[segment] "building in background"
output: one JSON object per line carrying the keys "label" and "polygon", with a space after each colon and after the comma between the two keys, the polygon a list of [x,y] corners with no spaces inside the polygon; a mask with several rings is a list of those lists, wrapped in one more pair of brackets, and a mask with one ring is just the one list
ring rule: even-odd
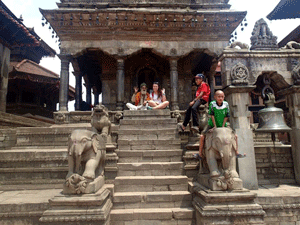
{"label": "building in background", "polygon": [[[0,56],[1,62],[0,67],[1,71],[0,88],[0,108],[1,112],[28,116],[36,119],[50,121],[42,117],[53,118],[53,113],[56,109],[56,105],[59,100],[59,91],[60,79],[58,75],[46,69],[39,65],[40,61],[43,57],[54,57],[57,53],[43,41],[35,32],[33,28],[27,28],[23,23],[22,18],[18,18],[7,8],[3,2],[0,2]],[[73,100],[75,91],[73,87],[69,87],[69,100]]]}

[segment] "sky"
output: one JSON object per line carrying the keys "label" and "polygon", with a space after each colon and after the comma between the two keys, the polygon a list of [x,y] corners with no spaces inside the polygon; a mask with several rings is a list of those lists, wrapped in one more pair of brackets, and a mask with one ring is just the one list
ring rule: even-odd
{"label": "sky", "polygon": [[[278,37],[278,42],[279,42],[300,24],[300,19],[294,19],[269,21],[266,17],[275,7],[281,0],[230,0],[231,8],[238,11],[247,11],[247,15],[246,17],[248,25],[242,32],[240,27],[237,28],[237,41],[249,44],[250,46],[250,38],[256,21],[262,18],[265,19],[274,35]],[[36,33],[51,47],[58,53],[59,53],[58,43],[55,43],[55,39],[52,39],[52,35],[51,30],[48,29],[48,26],[42,27],[42,16],[38,8],[47,9],[56,9],[57,7],[56,2],[61,2],[58,0],[1,0],[18,18],[21,14],[24,20],[23,23],[28,27],[34,27]],[[57,56],[56,58],[43,58],[40,64],[50,70],[60,75],[60,61]],[[70,78],[70,85],[75,86],[75,78],[71,73]]]}

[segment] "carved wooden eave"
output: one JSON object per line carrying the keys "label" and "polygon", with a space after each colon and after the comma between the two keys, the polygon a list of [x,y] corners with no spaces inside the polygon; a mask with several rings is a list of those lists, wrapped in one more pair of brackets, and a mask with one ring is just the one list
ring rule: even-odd
{"label": "carved wooden eave", "polygon": [[128,3],[126,4],[118,2],[110,3],[90,3],[86,4],[78,3],[73,3],[69,2],[71,3],[57,3],[58,7],[61,8],[70,8],[91,9],[106,9],[111,7],[116,8],[147,8],[151,7],[156,8],[162,8],[177,9],[179,8],[184,9],[188,8],[195,9],[229,9],[232,5],[219,3],[220,4],[193,4],[175,3],[170,5],[170,3],[155,2],[151,3],[145,2],[147,3]]}
{"label": "carved wooden eave", "polygon": [[180,10],[138,9],[114,9],[110,8],[105,10],[91,9],[74,9],[40,10],[43,15],[47,19],[62,41],[75,40],[154,40],[183,41],[189,40],[202,41],[219,41],[221,40],[228,41],[231,34],[245,17],[247,12],[237,12],[228,10],[208,11],[203,10],[193,11]]}
{"label": "carved wooden eave", "polygon": [[156,8],[160,8],[175,9],[182,8],[187,9],[185,8],[196,9],[228,9],[231,7],[228,3],[229,0],[196,0],[192,1],[188,0],[171,0],[173,1],[165,0],[117,0],[119,1],[111,0],[95,0],[91,1],[87,0],[61,0],[61,3],[57,3],[59,8],[76,8],[87,9],[120,8],[147,8],[151,7]]}

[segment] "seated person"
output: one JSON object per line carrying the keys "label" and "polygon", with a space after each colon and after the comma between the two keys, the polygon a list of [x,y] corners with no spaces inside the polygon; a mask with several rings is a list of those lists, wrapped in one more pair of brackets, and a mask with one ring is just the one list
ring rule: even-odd
{"label": "seated person", "polygon": [[146,108],[152,110],[161,109],[162,109],[166,108],[169,104],[169,103],[166,99],[165,93],[165,89],[160,89],[159,83],[158,82],[154,82],[153,85],[153,90],[150,94],[151,101],[148,101],[148,105],[150,105]]}
{"label": "seated person", "polygon": [[[195,154],[194,157],[197,158],[202,159],[203,155],[203,150],[204,146],[205,136],[207,132],[211,132],[218,127],[227,127],[227,122],[230,115],[229,105],[227,101],[224,101],[225,95],[223,91],[220,90],[216,91],[214,96],[215,100],[209,103],[209,110],[208,114],[212,117],[208,120],[208,125],[205,127],[200,136],[199,149],[199,154]],[[243,155],[238,152],[237,137],[237,135],[235,135],[236,143],[236,157],[238,158],[242,158],[246,156],[246,154]]]}
{"label": "seated person", "polygon": [[132,103],[127,103],[126,106],[131,110],[139,110],[143,108],[143,106],[145,106],[145,110],[147,109],[146,106],[147,101],[151,100],[149,93],[147,91],[147,87],[145,83],[142,83],[140,86],[141,91],[139,93],[137,87],[134,87],[134,89],[135,93],[132,96],[131,101],[135,103],[135,105],[131,104]]}
{"label": "seated person", "polygon": [[209,98],[210,92],[210,88],[207,83],[204,82],[204,75],[202,74],[197,74],[195,77],[195,81],[198,86],[198,88],[196,92],[196,97],[193,101],[189,103],[189,106],[186,112],[185,118],[183,123],[181,127],[180,127],[183,132],[190,120],[191,115],[192,113],[192,118],[193,124],[191,128],[191,130],[193,130],[197,132],[199,131],[199,125],[197,112],[198,108],[201,104],[203,105],[207,103]]}

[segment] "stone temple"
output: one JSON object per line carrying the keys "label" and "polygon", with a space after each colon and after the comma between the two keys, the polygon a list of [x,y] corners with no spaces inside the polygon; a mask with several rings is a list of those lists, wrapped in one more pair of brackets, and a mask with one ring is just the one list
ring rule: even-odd
{"label": "stone temple", "polygon": [[[232,12],[226,0],[206,1],[188,1],[184,0],[174,1],[64,1],[58,4],[59,9],[53,10],[40,10],[46,19],[57,33],[61,41],[62,83],[68,81],[68,65],[72,63],[77,81],[76,87],[81,88],[82,76],[88,89],[93,89],[94,93],[102,94],[102,102],[111,110],[124,110],[124,103],[129,101],[133,92],[133,86],[146,82],[150,88],[153,81],[159,81],[166,89],[167,97],[171,102],[171,109],[184,109],[191,96],[190,81],[196,73],[204,72],[208,77],[214,74],[217,63],[217,57],[227,45],[232,33],[245,17],[246,12]],[[60,103],[61,111],[66,111],[67,95],[62,94]],[[78,93],[76,100],[77,109],[79,109],[81,98]]]}
{"label": "stone temple", "polygon": [[[56,32],[60,39],[61,76],[60,80],[59,109],[54,115],[56,124],[45,127],[20,127],[0,130],[0,224],[48,225],[69,224],[155,225],[262,224],[289,224],[298,225],[300,220],[300,126],[299,122],[300,74],[300,45],[293,42],[279,49],[276,38],[264,19],[257,21],[252,33],[251,47],[239,42],[228,44],[232,34],[245,18],[247,12],[238,12],[231,10],[227,0],[118,1],[110,0],[61,0],[56,10],[40,9],[48,25]],[[183,120],[188,103],[193,99],[195,90],[192,80],[196,74],[203,73],[214,94],[214,77],[218,64],[220,68],[221,87],[230,106],[230,124],[238,138],[238,149],[240,153],[246,153],[247,157],[236,159],[233,151],[236,147],[233,132],[207,135],[207,140],[224,142],[213,149],[220,151],[215,158],[205,149],[207,159],[199,160],[192,156],[199,150],[199,134],[188,128],[184,131],[178,129]],[[285,143],[280,142],[280,134],[255,132],[256,124],[250,124],[251,111],[249,105],[256,107],[250,96],[263,94],[267,90],[272,90],[274,104],[284,109],[283,115],[291,129]],[[166,90],[166,97],[170,102],[170,108],[161,110],[127,110],[124,105],[130,101],[134,87],[144,82],[150,87],[157,80]],[[68,111],[69,72],[70,63],[73,67],[76,80],[76,111]],[[102,93],[102,102],[91,111],[81,111],[83,79],[87,92],[86,103],[91,104],[92,91],[97,104]],[[200,129],[207,121],[206,107],[199,107]],[[211,176],[209,169],[214,159],[221,172],[220,176]],[[230,163],[225,161],[225,153],[219,149],[231,146],[226,157]],[[273,120],[273,113],[264,120]]]}

